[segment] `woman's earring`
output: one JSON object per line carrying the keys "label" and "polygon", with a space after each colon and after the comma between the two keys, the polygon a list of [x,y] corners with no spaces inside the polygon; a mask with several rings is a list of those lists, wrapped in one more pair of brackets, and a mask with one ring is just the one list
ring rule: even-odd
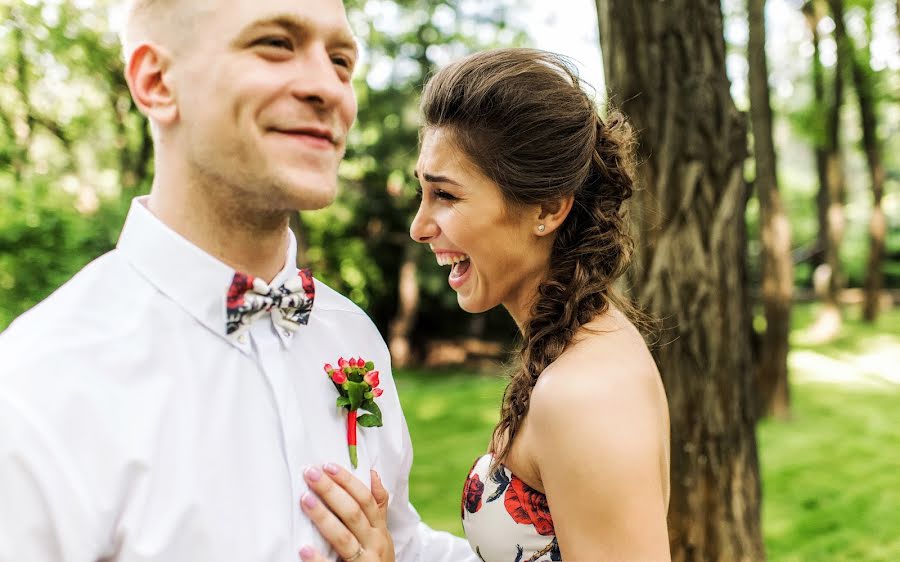
{"label": "woman's earring", "polygon": [[538,227],[538,231],[541,233],[543,233],[545,230],[545,226],[544,224],[540,224]]}

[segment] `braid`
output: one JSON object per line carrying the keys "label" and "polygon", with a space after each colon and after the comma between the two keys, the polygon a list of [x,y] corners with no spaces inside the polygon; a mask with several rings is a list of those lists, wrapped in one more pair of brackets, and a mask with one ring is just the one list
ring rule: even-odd
{"label": "braid", "polygon": [[540,286],[539,293],[524,331],[516,367],[504,394],[500,421],[494,430],[492,445],[496,464],[507,458],[514,439],[529,408],[530,396],[539,376],[571,343],[578,330],[597,316],[607,311],[611,302],[626,312],[632,312],[630,305],[616,294],[612,283],[625,272],[630,262],[633,245],[622,205],[633,193],[633,183],[629,157],[633,139],[630,127],[620,113],[613,113],[606,124],[596,115],[595,139],[587,181],[576,194],[572,210],[559,230],[554,244],[547,276]]}

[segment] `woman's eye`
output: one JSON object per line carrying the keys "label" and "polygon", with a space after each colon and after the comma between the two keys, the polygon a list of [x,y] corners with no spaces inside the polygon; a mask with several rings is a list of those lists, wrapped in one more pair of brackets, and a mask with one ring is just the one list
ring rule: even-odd
{"label": "woman's eye", "polygon": [[458,198],[451,194],[442,190],[438,189],[434,191],[434,195],[438,198],[447,201],[456,201]]}
{"label": "woman's eye", "polygon": [[271,47],[288,50],[293,50],[293,44],[287,37],[273,36],[263,38],[257,41],[255,44],[266,47]]}
{"label": "woman's eye", "polygon": [[415,189],[415,191],[417,198],[421,199],[423,195],[423,190],[421,186],[416,186]]}

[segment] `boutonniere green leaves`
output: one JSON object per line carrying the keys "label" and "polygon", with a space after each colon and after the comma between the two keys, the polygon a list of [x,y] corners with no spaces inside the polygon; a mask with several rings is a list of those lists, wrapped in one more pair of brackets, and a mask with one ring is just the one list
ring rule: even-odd
{"label": "boutonniere green leaves", "polygon": [[[346,360],[342,356],[335,367],[330,364],[325,364],[324,369],[336,388],[339,394],[336,401],[336,407],[347,409],[347,443],[351,463],[354,468],[358,466],[357,449],[357,426],[368,427],[381,427],[383,423],[381,410],[374,400],[383,394],[383,389],[379,388],[379,372],[374,369],[374,363],[360,358]],[[366,412],[362,415],[357,415],[359,410]]]}

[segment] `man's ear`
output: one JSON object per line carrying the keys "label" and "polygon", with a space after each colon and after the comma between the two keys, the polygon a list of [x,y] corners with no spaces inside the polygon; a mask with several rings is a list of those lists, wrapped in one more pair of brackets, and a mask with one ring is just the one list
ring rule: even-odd
{"label": "man's ear", "polygon": [[534,230],[538,236],[543,236],[554,232],[564,221],[570,212],[574,203],[574,195],[567,195],[551,203],[541,204],[536,214]]}
{"label": "man's ear", "polygon": [[167,50],[158,45],[151,43],[143,43],[134,50],[129,58],[125,71],[125,77],[133,99],[139,110],[152,121],[161,124],[171,124],[178,118],[178,110],[171,75],[168,71],[171,63],[171,55]]}

